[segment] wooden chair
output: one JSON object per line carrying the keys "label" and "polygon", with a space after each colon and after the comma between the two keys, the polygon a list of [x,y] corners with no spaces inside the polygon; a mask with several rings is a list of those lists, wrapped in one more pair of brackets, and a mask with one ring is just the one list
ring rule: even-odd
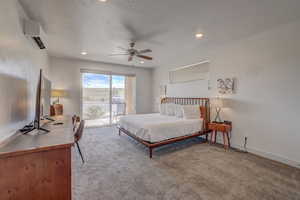
{"label": "wooden chair", "polygon": [[73,127],[73,131],[77,130],[76,129],[77,124],[80,122],[80,117],[75,115],[73,115],[72,118]]}
{"label": "wooden chair", "polygon": [[77,147],[83,163],[85,163],[81,150],[79,145],[79,141],[81,138],[83,134],[83,131],[85,122],[84,120],[80,121],[80,119],[80,118],[76,116],[77,117],[74,119],[77,119],[73,121],[74,127],[77,125],[75,125],[77,121],[78,122],[79,119],[80,123],[79,122],[79,126],[76,131],[74,135],[75,141]]}

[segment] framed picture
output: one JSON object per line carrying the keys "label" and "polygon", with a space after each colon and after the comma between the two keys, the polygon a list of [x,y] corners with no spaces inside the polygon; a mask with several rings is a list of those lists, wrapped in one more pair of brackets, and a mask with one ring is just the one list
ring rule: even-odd
{"label": "framed picture", "polygon": [[234,78],[227,78],[225,79],[219,79],[217,80],[217,84],[218,92],[221,94],[232,94],[234,91]]}

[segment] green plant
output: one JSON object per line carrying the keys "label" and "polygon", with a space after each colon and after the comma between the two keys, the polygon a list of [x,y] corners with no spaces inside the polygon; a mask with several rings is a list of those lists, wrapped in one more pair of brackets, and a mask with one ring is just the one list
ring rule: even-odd
{"label": "green plant", "polygon": [[86,118],[86,119],[91,120],[93,120],[101,118],[105,113],[102,109],[102,107],[97,105],[95,105],[88,107],[88,108],[85,114]]}

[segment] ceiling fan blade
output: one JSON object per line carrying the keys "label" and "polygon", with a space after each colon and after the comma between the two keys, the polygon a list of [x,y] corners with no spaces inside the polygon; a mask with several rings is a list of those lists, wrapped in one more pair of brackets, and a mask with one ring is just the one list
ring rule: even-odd
{"label": "ceiling fan blade", "polygon": [[137,57],[138,57],[149,60],[153,60],[153,58],[148,56],[141,55],[137,55]]}
{"label": "ceiling fan blade", "polygon": [[128,51],[128,49],[124,47],[118,46],[117,48],[124,51]]}
{"label": "ceiling fan blade", "polygon": [[145,33],[141,33],[139,29],[136,28],[138,27],[133,26],[133,24],[128,21],[123,21],[122,23],[124,27],[124,29],[128,32],[130,40],[135,42],[144,41],[149,41],[154,38],[158,36],[167,32],[166,30],[160,30],[162,29],[157,30],[153,30],[149,32]]}
{"label": "ceiling fan blade", "polygon": [[124,54],[120,53],[122,54],[109,54],[109,56],[118,56],[129,55],[129,53],[122,53]]}
{"label": "ceiling fan blade", "polygon": [[150,49],[143,49],[145,50],[141,50],[137,53],[140,53],[138,54],[149,53],[153,51]]}
{"label": "ceiling fan blade", "polygon": [[134,26],[133,28],[133,25],[131,23],[127,22],[123,22],[123,25],[125,29],[129,33],[129,37],[131,38],[127,38],[133,42],[135,42],[138,40],[136,39],[140,37],[139,36],[138,32]]}
{"label": "ceiling fan blade", "polygon": [[128,60],[129,62],[132,61],[133,57],[134,56],[129,56]]}

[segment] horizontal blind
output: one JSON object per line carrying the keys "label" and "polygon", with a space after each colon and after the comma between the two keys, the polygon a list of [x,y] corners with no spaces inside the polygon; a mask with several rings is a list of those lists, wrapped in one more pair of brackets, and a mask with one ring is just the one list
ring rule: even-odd
{"label": "horizontal blind", "polygon": [[98,74],[113,75],[117,75],[131,77],[135,77],[136,75],[137,74],[126,73],[122,73],[111,71],[107,71],[99,69],[100,70],[96,69],[80,69],[80,72],[83,73],[93,73]]}

